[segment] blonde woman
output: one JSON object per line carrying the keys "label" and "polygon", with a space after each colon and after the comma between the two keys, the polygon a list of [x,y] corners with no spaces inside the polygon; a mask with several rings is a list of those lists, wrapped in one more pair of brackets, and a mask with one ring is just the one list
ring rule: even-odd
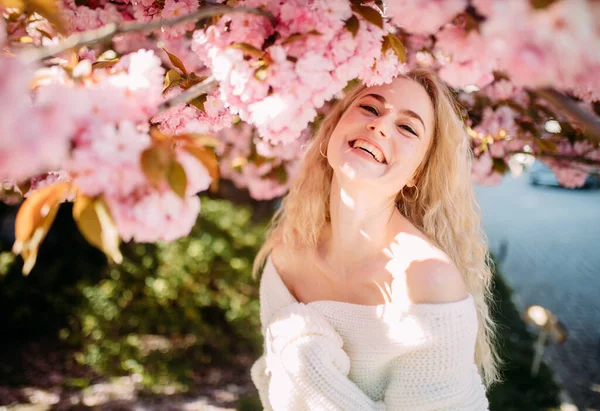
{"label": "blonde woman", "polygon": [[390,85],[354,88],[330,111],[304,154],[302,169],[276,215],[254,265],[255,276],[262,271],[260,283],[261,319],[266,351],[252,367],[251,374],[266,410],[487,410],[486,388],[497,380],[497,360],[492,345],[494,329],[488,310],[491,274],[471,179],[471,154],[469,140],[449,90],[433,72],[417,70],[396,78]]}

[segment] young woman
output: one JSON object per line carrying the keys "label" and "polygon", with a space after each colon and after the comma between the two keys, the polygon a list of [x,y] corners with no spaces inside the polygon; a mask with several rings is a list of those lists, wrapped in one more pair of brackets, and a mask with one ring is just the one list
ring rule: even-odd
{"label": "young woman", "polygon": [[487,410],[486,388],[498,379],[497,360],[493,347],[494,326],[488,311],[491,274],[487,258],[487,248],[472,184],[470,141],[451,94],[434,73],[418,69],[395,79],[391,84],[372,87],[356,86],[329,112],[304,155],[302,169],[277,213],[253,267],[255,276],[262,270],[260,292],[262,332],[265,338],[265,354],[252,366],[251,375],[266,410]]}

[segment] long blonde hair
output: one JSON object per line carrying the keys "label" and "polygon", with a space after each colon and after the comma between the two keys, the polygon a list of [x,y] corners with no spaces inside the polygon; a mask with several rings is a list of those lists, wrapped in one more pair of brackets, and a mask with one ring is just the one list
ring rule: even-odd
{"label": "long blonde hair", "polygon": [[[475,361],[487,388],[499,380],[498,366],[500,362],[495,350],[496,330],[488,308],[492,304],[491,289],[492,272],[488,254],[487,239],[481,228],[480,217],[481,210],[476,200],[471,175],[472,152],[469,139],[455,100],[447,86],[433,72],[423,69],[416,69],[404,75],[422,85],[432,100],[435,114],[435,128],[431,144],[424,160],[417,170],[415,180],[420,191],[416,202],[406,202],[400,192],[396,199],[398,209],[409,221],[426,234],[431,241],[451,258],[462,274],[468,291],[474,298],[477,310],[479,326],[475,351]],[[347,93],[331,110],[324,119],[305,153],[300,171],[273,217],[264,243],[258,253],[253,265],[253,279],[261,272],[268,255],[279,240],[290,247],[314,249],[330,217],[330,193],[333,171],[325,157],[320,153],[321,145],[327,147],[330,136],[344,112],[366,86],[358,85]]]}

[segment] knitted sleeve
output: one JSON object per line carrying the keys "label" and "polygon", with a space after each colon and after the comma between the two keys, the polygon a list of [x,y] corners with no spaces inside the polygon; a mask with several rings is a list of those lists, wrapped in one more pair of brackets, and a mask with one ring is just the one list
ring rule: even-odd
{"label": "knitted sleeve", "polygon": [[294,303],[280,310],[267,327],[266,340],[266,364],[272,372],[268,390],[268,398],[273,410],[334,410],[355,411],[386,410],[384,403],[374,401],[369,397],[347,377],[350,369],[350,359],[342,349],[343,341],[328,321],[312,308],[302,303]]}
{"label": "knitted sleeve", "polygon": [[440,305],[432,304],[415,305],[409,308],[405,323],[400,325],[398,330],[404,335],[403,342],[409,349],[394,360],[391,366],[390,379],[385,395],[384,400],[389,409],[418,411],[433,410],[466,410],[473,411],[488,410],[488,403],[484,386],[474,360],[475,345],[477,333],[477,316],[474,304],[457,303]]}

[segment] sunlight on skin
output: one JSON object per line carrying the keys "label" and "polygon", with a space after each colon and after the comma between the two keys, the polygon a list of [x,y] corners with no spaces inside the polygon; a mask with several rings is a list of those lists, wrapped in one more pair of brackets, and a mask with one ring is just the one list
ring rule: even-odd
{"label": "sunlight on skin", "polygon": [[345,191],[342,189],[341,188],[340,195],[342,201],[348,208],[353,209],[355,208],[355,202],[353,198]]}
{"label": "sunlight on skin", "polygon": [[356,172],[354,168],[348,163],[344,163],[341,169],[341,170],[349,179],[354,180],[356,176]]}

